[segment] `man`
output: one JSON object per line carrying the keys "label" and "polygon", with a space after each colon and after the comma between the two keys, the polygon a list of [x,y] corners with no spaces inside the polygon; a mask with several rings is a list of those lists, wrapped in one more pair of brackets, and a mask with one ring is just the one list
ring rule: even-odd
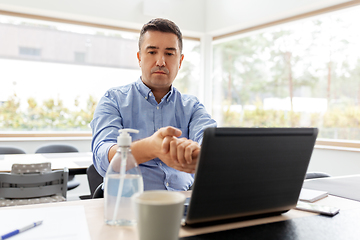
{"label": "man", "polygon": [[113,88],[107,91],[98,104],[91,125],[93,133],[92,147],[94,165],[99,173],[104,177],[109,164],[117,149],[116,142],[119,129],[130,128],[139,130],[139,134],[133,134],[133,142],[131,146],[132,153],[140,167],[144,182],[144,190],[164,189],[176,191],[188,190],[191,186],[202,139],[204,128],[216,126],[216,122],[212,119],[203,106],[196,97],[180,93],[172,84],[181,66],[184,56],[182,52],[182,35],[179,28],[171,21],[164,19],[153,19],[142,27],[139,40],[139,50],[137,56],[142,73],[141,77],[134,83],[124,86]]}

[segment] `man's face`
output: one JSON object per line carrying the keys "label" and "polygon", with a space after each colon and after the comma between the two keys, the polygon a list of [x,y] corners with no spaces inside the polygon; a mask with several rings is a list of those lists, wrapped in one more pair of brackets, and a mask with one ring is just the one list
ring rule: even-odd
{"label": "man's face", "polygon": [[140,50],[137,54],[140,68],[141,66],[142,76],[142,80],[151,90],[161,90],[168,91],[176,76],[183,60],[183,56],[180,52],[177,35],[170,33],[166,33],[158,31],[149,31],[144,34],[142,44]]}

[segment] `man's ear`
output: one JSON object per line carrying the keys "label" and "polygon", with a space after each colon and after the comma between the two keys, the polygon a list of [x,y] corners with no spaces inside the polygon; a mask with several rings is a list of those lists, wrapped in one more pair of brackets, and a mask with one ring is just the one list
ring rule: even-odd
{"label": "man's ear", "polygon": [[137,52],[137,57],[140,68],[141,66],[141,62],[140,51]]}
{"label": "man's ear", "polygon": [[184,54],[181,54],[179,66],[179,70],[180,69],[184,58]]}

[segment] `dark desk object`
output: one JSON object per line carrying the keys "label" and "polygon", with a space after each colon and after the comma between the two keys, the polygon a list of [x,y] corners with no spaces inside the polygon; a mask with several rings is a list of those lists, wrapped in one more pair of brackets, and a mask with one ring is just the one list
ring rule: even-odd
{"label": "dark desk object", "polygon": [[333,217],[329,217],[320,215],[293,219],[285,221],[278,222],[247,227],[230,230],[180,238],[180,240],[225,240],[229,239],[254,240],[262,239],[273,240],[324,240],[322,239],[331,240],[356,240],[360,239],[360,230],[359,226],[360,218],[360,207],[359,209],[340,211],[339,214]]}
{"label": "dark desk object", "polygon": [[305,178],[306,179],[310,179],[319,178],[332,177],[326,173],[322,172],[307,172]]}
{"label": "dark desk object", "polygon": [[[334,177],[317,179],[313,179],[304,181],[303,188],[318,190],[325,191],[332,195],[350,199],[353,200],[360,201],[360,175],[351,175],[353,176]],[[360,240],[360,235],[359,238]]]}

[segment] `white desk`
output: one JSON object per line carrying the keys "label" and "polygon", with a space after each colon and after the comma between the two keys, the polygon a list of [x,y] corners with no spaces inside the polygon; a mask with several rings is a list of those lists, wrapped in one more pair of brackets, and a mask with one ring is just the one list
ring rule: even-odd
{"label": "white desk", "polygon": [[50,162],[53,170],[64,169],[62,168],[67,167],[69,171],[75,174],[85,174],[87,169],[92,163],[92,152],[81,152],[77,153],[57,153],[35,154],[18,154],[0,155],[0,172],[11,172],[11,166],[16,163],[22,164],[37,163]]}
{"label": "white desk", "polygon": [[[10,207],[0,208],[0,217],[1,215],[1,211],[5,210],[14,209],[37,208],[71,206],[81,205],[84,206],[89,232],[92,240],[101,240],[105,239],[112,240],[118,239],[135,240],[137,239],[137,232],[135,227],[116,227],[105,225],[103,218],[103,199],[92,199],[92,200],[70,201],[72,202],[53,203],[33,205]],[[198,228],[182,227],[179,234],[179,237],[183,237],[225,230],[257,225],[266,223],[277,222],[291,219],[317,215],[317,214],[295,210],[290,210],[290,211],[280,216],[276,216],[258,219],[237,222],[219,225]],[[345,210],[352,209],[360,209],[360,202],[334,196],[330,196],[316,202],[319,204],[336,206],[341,209],[340,213]],[[189,191],[183,194],[190,195]],[[63,219],[63,221],[68,221],[68,219]]]}

